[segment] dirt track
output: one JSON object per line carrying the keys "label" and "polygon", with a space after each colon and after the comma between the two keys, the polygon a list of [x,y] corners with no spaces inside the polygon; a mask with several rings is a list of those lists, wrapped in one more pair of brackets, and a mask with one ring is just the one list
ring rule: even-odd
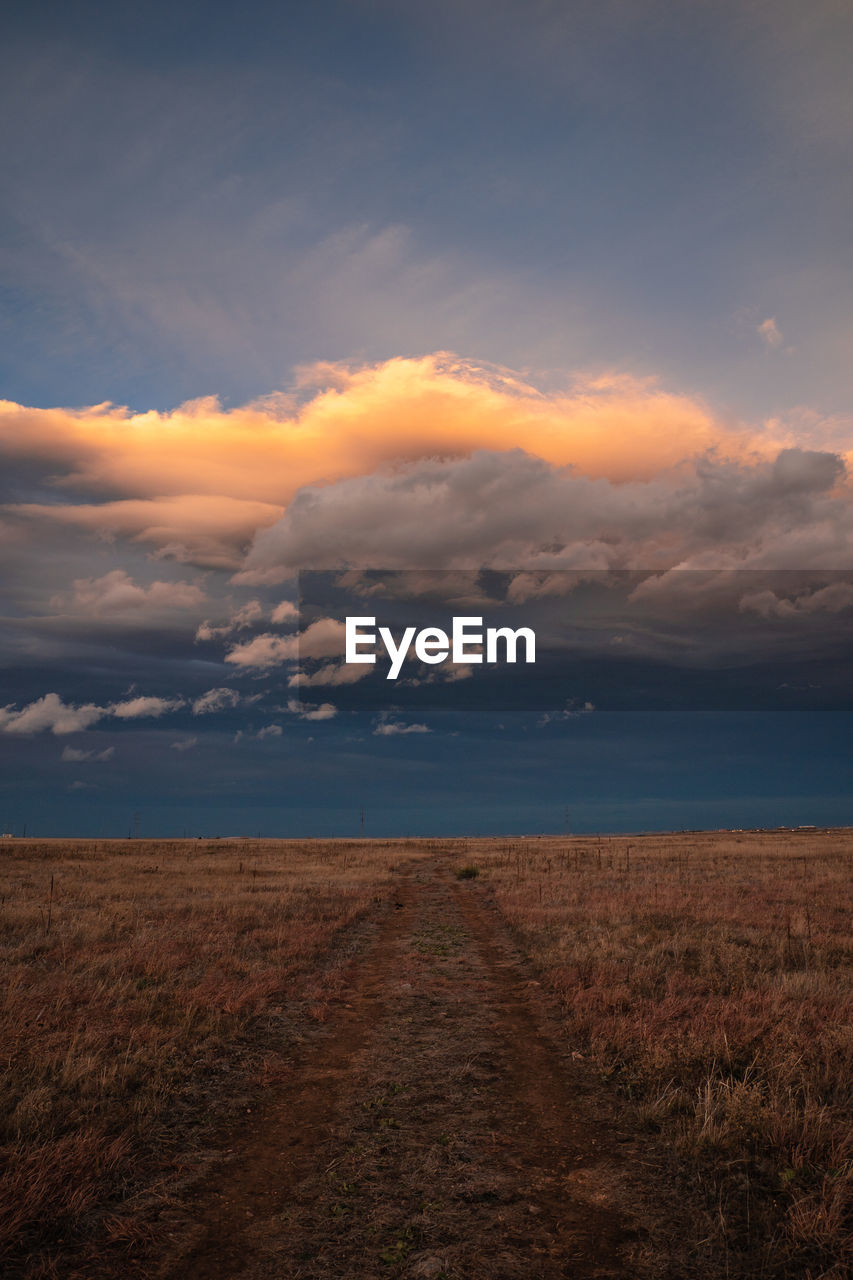
{"label": "dirt track", "polygon": [[631,1258],[640,1243],[635,1223],[623,1219],[626,1137],[617,1132],[612,1103],[585,1062],[575,1059],[550,1022],[535,981],[476,882],[457,882],[446,860],[420,864],[400,877],[394,903],[363,955],[352,964],[345,994],[332,1011],[321,1038],[294,1060],[291,1077],[233,1145],[233,1157],[198,1194],[191,1210],[194,1224],[161,1276],[176,1280],[367,1278],[397,1276],[506,1280],[518,1277],[617,1277],[637,1274]]}

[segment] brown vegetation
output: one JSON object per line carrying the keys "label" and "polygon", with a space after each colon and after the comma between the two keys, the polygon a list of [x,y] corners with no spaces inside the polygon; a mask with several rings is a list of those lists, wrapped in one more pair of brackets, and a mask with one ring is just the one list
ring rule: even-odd
{"label": "brown vegetation", "polygon": [[853,1251],[853,991],[852,977],[853,838],[849,832],[796,831],[468,843],[465,853],[476,859],[502,913],[518,933],[563,1008],[569,1033],[579,1051],[593,1054],[604,1076],[636,1103],[642,1123],[670,1140],[683,1170],[694,1170],[703,1188],[705,1213],[696,1237],[704,1237],[709,1261],[722,1256],[727,1276],[843,1277]]}
{"label": "brown vegetation", "polygon": [[171,1194],[183,1166],[201,1162],[217,1121],[246,1107],[281,1066],[280,1050],[312,1020],[322,1020],[348,954],[346,939],[367,911],[384,909],[393,866],[408,854],[401,843],[179,842],[4,842],[0,939],[4,981],[0,1026],[3,1066],[0,1106],[3,1176],[0,1186],[0,1271],[70,1276],[109,1242],[129,1250],[147,1230],[143,1212],[157,1196]]}
{"label": "brown vegetation", "polygon": [[[578,1109],[562,1145],[594,1132],[606,1147],[607,1095],[618,1102],[619,1143],[641,1126],[649,1179],[661,1162],[690,1212],[668,1263],[646,1261],[645,1274],[840,1280],[851,1244],[853,1007],[850,979],[853,834],[845,832],[690,834],[641,838],[364,842],[7,842],[2,847],[2,1043],[0,1249],[4,1275],[64,1277],[152,1272],[154,1223],[206,1220],[200,1180],[239,1131],[254,1152],[273,1111],[265,1102],[291,1097],[306,1087],[297,1073],[341,1043],[340,1130],[354,1146],[322,1148],[374,1201],[390,1241],[380,1273],[407,1275],[415,1255],[447,1258],[448,1275],[473,1274],[461,1247],[466,1212],[425,1193],[430,1179],[479,1176],[495,1193],[476,1210],[491,1241],[507,1230],[526,1240],[506,1159],[532,1162],[549,1144],[538,1136],[526,1156],[514,1136],[501,1158],[490,1096],[522,1106],[513,1134],[534,1133],[535,1119],[524,1097],[531,1031],[520,1031],[537,992],[499,940],[501,916],[535,964],[567,1037],[564,1069],[546,1048],[536,1078],[567,1072],[567,1099],[552,1114]],[[353,1260],[375,1246],[368,1217],[354,1214],[331,1228],[314,1209],[325,1167],[306,1155],[304,1203],[292,1166],[290,1219],[312,1235],[315,1262],[299,1261],[300,1274],[334,1274],[334,1249]],[[538,1257],[560,1247],[560,1198],[558,1173],[557,1137],[550,1169],[540,1177]],[[394,1125],[383,1111],[369,1144],[359,1117],[385,1077],[407,1082],[394,1093]],[[374,1080],[344,1082],[346,1061],[362,1035]],[[408,924],[400,867],[414,867],[422,905]],[[351,1010],[361,970],[373,1013]],[[461,1154],[458,1172],[447,1166],[456,1112]],[[379,965],[371,942],[381,937],[388,957]]]}

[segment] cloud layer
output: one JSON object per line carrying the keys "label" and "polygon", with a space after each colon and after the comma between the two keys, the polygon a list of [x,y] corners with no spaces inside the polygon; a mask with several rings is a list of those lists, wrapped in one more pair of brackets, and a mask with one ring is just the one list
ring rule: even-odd
{"label": "cloud layer", "polygon": [[[464,455],[480,448],[506,449],[520,446],[556,465],[572,465],[584,474],[618,480],[646,478],[720,445],[728,455],[770,450],[775,442],[752,429],[724,424],[698,399],[663,389],[655,379],[615,374],[575,378],[567,390],[545,393],[509,370],[482,366],[444,352],[418,358],[396,358],[362,368],[320,363],[300,371],[294,389],[229,411],[213,396],[186,403],[170,413],[131,411],[108,404],[82,409],[36,409],[0,400],[0,448],[6,457],[44,464],[65,490],[101,494],[106,499],[126,501],[226,495],[236,502],[281,504],[304,484],[327,482],[370,471],[391,460]],[[128,508],[127,518],[142,524],[145,512]]]}
{"label": "cloud layer", "polygon": [[[196,717],[237,711],[264,696],[230,684],[273,680],[291,690],[356,686],[367,670],[343,665],[343,626],[332,616],[317,617],[299,634],[292,587],[278,587],[304,569],[515,569],[514,596],[548,594],[541,574],[555,570],[846,568],[853,560],[853,509],[841,426],[802,412],[795,425],[731,423],[697,398],[665,388],[656,380],[615,375],[566,379],[562,388],[544,390],[514,372],[440,353],[356,367],[324,363],[299,371],[290,391],[230,410],[208,397],[171,411],[135,413],[106,404],[83,409],[38,409],[0,402],[0,457],[6,501],[0,508],[0,556],[9,586],[3,645],[11,667],[23,659],[75,672],[83,658],[107,672],[120,652],[134,685],[148,664],[171,663],[150,685],[158,695],[118,696],[127,684],[72,696],[59,681],[0,711],[3,734],[78,733],[106,718],[133,722],[183,711]],[[839,592],[790,600],[757,579],[742,612],[764,618],[809,615],[847,607]],[[290,704],[291,715],[304,720],[333,718],[333,704]],[[390,719],[379,736],[423,731]],[[469,579],[464,611],[479,612]]]}
{"label": "cloud layer", "polygon": [[[565,389],[546,393],[514,374],[441,353],[419,358],[399,358],[360,368],[319,364],[301,372],[292,391],[229,410],[212,397],[190,402],[169,413],[130,411],[107,404],[78,410],[33,408],[0,401],[0,455],[16,488],[33,499],[6,503],[5,516],[26,524],[70,526],[84,533],[139,544],[155,555],[217,568],[239,569],[245,549],[259,531],[277,523],[297,495],[302,508],[312,504],[317,489],[388,472],[399,466],[463,460],[479,452],[523,452],[556,470],[565,468],[590,481],[649,484],[662,475],[690,470],[697,458],[713,456],[751,466],[798,442],[791,430],[778,423],[756,427],[726,423],[697,398],[664,389],[654,380],[615,375],[576,379]],[[489,492],[472,488],[467,499],[488,502]],[[40,490],[51,500],[36,500]],[[389,544],[395,530],[385,529]]]}
{"label": "cloud layer", "polygon": [[[665,389],[656,380],[615,375],[580,378],[547,393],[510,371],[441,353],[357,367],[321,363],[300,371],[291,390],[232,410],[207,397],[169,412],[132,412],[106,404],[78,410],[37,409],[0,401],[0,451],[10,500],[1,507],[9,556],[22,557],[44,545],[114,546],[117,558],[170,560],[234,574],[239,587],[280,581],[302,567],[364,566],[435,567],[513,564],[519,567],[694,564],[703,559],[793,567],[846,562],[851,550],[842,428],[802,413],[796,423],[732,424],[697,398]],[[137,581],[124,562],[102,574],[79,573],[72,593],[53,595],[55,610],[108,617],[202,610],[203,587],[184,579]],[[280,638],[253,638],[231,650],[232,664],[262,668],[284,657]],[[198,617],[199,640],[220,638],[255,621],[257,602],[238,599],[225,623]]]}
{"label": "cloud layer", "polygon": [[241,576],[245,582],[276,582],[303,567],[476,568],[481,566],[542,568],[713,567],[737,563],[742,567],[843,567],[851,560],[853,527],[842,459],[833,453],[786,447],[773,458],[742,462],[704,456],[678,474],[616,483],[606,478],[592,478],[521,451],[480,451],[464,459],[428,460],[298,493],[283,518],[256,536]]}

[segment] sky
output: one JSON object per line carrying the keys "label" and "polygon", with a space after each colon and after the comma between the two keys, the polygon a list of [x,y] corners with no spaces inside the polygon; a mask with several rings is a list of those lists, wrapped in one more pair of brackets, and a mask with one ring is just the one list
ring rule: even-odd
{"label": "sky", "polygon": [[[853,606],[851,459],[853,10],[839,0],[666,0],[247,3],[34,3],[6,6],[0,42],[0,816],[0,830],[46,834],[358,834],[362,806],[373,834],[565,830],[607,830],[851,822],[846,647]],[[382,587],[347,578],[352,604],[445,612],[455,598],[537,619],[543,658],[509,687],[453,667],[426,687],[410,671],[390,692],[382,674],[355,680],[341,663],[337,588],[327,612],[305,613],[310,571],[398,570]],[[412,570],[468,575],[425,596]]]}

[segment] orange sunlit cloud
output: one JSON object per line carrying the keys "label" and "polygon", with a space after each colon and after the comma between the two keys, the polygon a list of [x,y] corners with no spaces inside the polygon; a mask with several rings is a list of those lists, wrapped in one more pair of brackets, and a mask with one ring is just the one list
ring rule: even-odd
{"label": "orange sunlit cloud", "polygon": [[302,373],[302,391],[314,387],[303,404],[286,395],[227,410],[213,397],[190,402],[172,411],[135,413],[107,404],[79,410],[30,408],[0,401],[0,454],[40,461],[54,472],[59,487],[118,499],[177,498],[183,495],[221,495],[254,503],[281,505],[305,484],[323,484],[372,471],[393,461],[435,456],[464,456],[477,449],[503,450],[520,447],[554,465],[571,465],[587,476],[619,481],[647,479],[709,450],[742,460],[754,453],[766,458],[789,440],[784,432],[732,427],[720,422],[701,401],[661,389],[654,381],[615,375],[577,383],[565,394],[546,394],[510,375],[486,370],[459,358],[438,354],[415,359],[399,358],[357,369],[322,364]]}
{"label": "orange sunlit cloud", "polygon": [[[9,540],[25,527],[68,525],[100,538],[135,541],[151,555],[214,569],[249,572],[248,582],[281,572],[283,531],[307,564],[319,555],[338,563],[351,536],[339,525],[346,502],[372,505],[381,524],[379,488],[398,481],[404,487],[385,516],[380,559],[387,563],[391,539],[418,564],[424,559],[406,539],[406,511],[419,527],[424,516],[410,504],[405,469],[433,463],[456,467],[483,455],[520,459],[618,491],[658,482],[671,492],[701,469],[696,460],[713,456],[716,465],[730,462],[754,474],[791,446],[838,449],[838,426],[812,418],[792,427],[776,420],[756,426],[725,423],[698,399],[664,390],[656,381],[615,374],[576,380],[567,391],[545,393],[510,372],[441,353],[359,367],[319,363],[299,370],[293,393],[275,395],[229,410],[213,398],[190,401],[171,412],[134,412],[106,404],[79,410],[28,408],[0,401],[0,460],[38,472],[57,494],[51,501],[6,504]],[[469,490],[471,485],[507,485],[481,463],[456,479],[461,491],[451,502],[480,509],[507,498]],[[553,541],[558,526],[570,541],[561,510],[578,498],[555,493],[541,544]],[[351,493],[346,487],[373,475],[379,487]],[[447,562],[449,547],[431,546],[426,560]],[[302,490],[298,527],[284,524],[298,506],[290,500]],[[454,521],[442,520],[442,527],[450,538]],[[609,539],[605,526],[588,536]],[[275,564],[266,563],[275,544]]]}

